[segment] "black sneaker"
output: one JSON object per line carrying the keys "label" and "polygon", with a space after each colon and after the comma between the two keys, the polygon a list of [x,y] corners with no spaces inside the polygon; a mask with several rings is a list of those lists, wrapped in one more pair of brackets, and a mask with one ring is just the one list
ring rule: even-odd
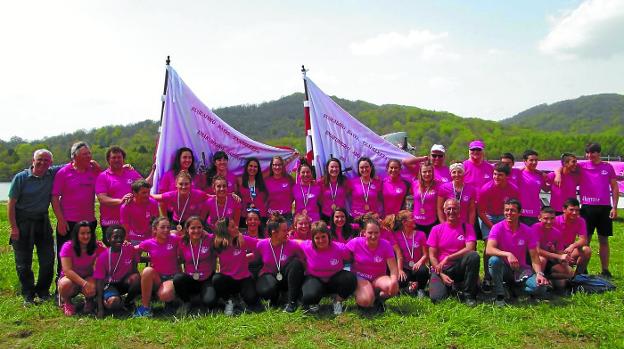
{"label": "black sneaker", "polygon": [[482,292],[487,293],[491,293],[493,287],[492,284],[491,280],[483,280],[481,287]]}
{"label": "black sneaker", "polygon": [[43,303],[48,301],[48,300],[52,299],[52,296],[49,292],[47,293],[38,294],[39,303]]}
{"label": "black sneaker", "polygon": [[385,301],[380,298],[376,298],[375,301],[374,306],[373,306],[376,312],[379,313],[384,313],[385,311]]}
{"label": "black sneaker", "polygon": [[608,269],[603,269],[600,275],[603,277],[607,279],[611,279],[612,277],[612,275]]}
{"label": "black sneaker", "polygon": [[34,296],[30,295],[26,296],[24,296],[23,305],[24,307],[28,307],[36,305]]}
{"label": "black sneaker", "polygon": [[476,298],[472,297],[467,297],[464,302],[466,306],[471,307],[475,307],[477,305],[477,301]]}
{"label": "black sneaker", "polygon": [[295,302],[288,302],[283,310],[283,312],[290,313],[294,313],[297,309],[297,303]]}

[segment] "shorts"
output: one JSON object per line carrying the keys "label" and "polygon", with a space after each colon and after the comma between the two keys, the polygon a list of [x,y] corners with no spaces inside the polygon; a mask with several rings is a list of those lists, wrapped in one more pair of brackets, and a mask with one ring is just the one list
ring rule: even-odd
{"label": "shorts", "polygon": [[173,280],[174,276],[175,275],[160,275],[160,279],[162,283],[166,282],[167,281]]}
{"label": "shorts", "polygon": [[599,236],[613,236],[613,224],[609,215],[612,207],[607,205],[582,205],[580,213],[585,220],[586,221],[588,237],[591,237],[596,229]]}
{"label": "shorts", "polygon": [[119,297],[123,294],[124,294],[128,292],[128,285],[123,281],[127,278],[124,278],[124,280],[107,284],[104,288],[103,297],[104,301],[112,297]]}

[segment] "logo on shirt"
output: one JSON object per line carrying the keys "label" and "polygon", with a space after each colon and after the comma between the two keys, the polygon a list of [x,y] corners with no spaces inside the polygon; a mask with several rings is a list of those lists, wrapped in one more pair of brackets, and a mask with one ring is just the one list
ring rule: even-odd
{"label": "logo on shirt", "polygon": [[283,183],[282,186],[282,188],[287,188],[288,187],[288,183]]}
{"label": "logo on shirt", "polygon": [[167,244],[166,249],[168,250],[172,250],[174,248],[173,244]]}
{"label": "logo on shirt", "polygon": [[288,256],[284,255],[282,255],[280,259],[282,261],[286,261],[288,258]]}
{"label": "logo on shirt", "polygon": [[133,182],[133,180],[131,179],[127,179],[127,184],[132,184]]}
{"label": "logo on shirt", "polygon": [[608,171],[604,170],[602,170],[601,173],[601,175],[608,175]]}
{"label": "logo on shirt", "polygon": [[400,194],[404,191],[400,188],[396,188],[396,193],[398,194]]}
{"label": "logo on shirt", "polygon": [[207,253],[208,251],[208,247],[202,247],[201,251],[199,252],[203,253]]}
{"label": "logo on shirt", "polygon": [[330,265],[332,265],[333,266],[338,265],[339,261],[337,259],[333,258],[330,261]]}
{"label": "logo on shirt", "polygon": [[233,251],[233,255],[236,256],[240,255],[241,251],[240,249],[236,249]]}
{"label": "logo on shirt", "polygon": [[376,263],[380,263],[383,262],[383,258],[380,256],[375,256],[374,258],[374,262]]}
{"label": "logo on shirt", "polygon": [[315,194],[311,193],[310,193],[306,196],[309,198],[314,198],[315,196]]}
{"label": "logo on shirt", "polygon": [[470,197],[468,196],[463,196],[462,198],[464,202],[468,202],[470,199]]}
{"label": "logo on shirt", "polygon": [[370,186],[371,189],[376,189],[376,185],[372,184]]}
{"label": "logo on shirt", "polygon": [[458,235],[457,240],[462,241],[464,241],[464,235]]}
{"label": "logo on shirt", "polygon": [[519,241],[518,239],[518,244],[519,246],[523,246],[525,243],[526,242],[522,239],[520,239]]}

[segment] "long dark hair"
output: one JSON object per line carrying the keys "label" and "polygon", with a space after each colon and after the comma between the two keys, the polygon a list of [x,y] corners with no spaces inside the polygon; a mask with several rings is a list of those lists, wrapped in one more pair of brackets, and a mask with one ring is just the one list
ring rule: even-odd
{"label": "long dark hair", "polygon": [[359,169],[359,164],[364,161],[368,163],[370,163],[369,164],[371,168],[370,178],[372,179],[375,178],[375,173],[376,173],[374,164],[373,163],[371,159],[367,157],[360,157],[357,162],[357,169],[356,169],[358,177],[362,176],[361,175]]}
{"label": "long dark hair", "polygon": [[71,234],[72,246],[77,257],[81,256],[81,249],[79,239],[78,237],[80,228],[84,227],[88,227],[90,232],[90,239],[87,245],[87,254],[92,256],[97,247],[95,234],[89,222],[87,221],[81,221],[76,223],[73,228]]}
{"label": "long dark hair", "polygon": [[352,218],[349,214],[346,209],[341,207],[337,207],[332,213],[330,220],[330,226],[331,236],[333,240],[337,239],[336,228],[334,221],[334,217],[336,212],[340,212],[344,213],[345,217],[345,224],[342,228],[342,235],[345,240],[352,239],[356,234],[352,227]]}
{"label": "long dark hair", "polygon": [[195,157],[193,152],[190,148],[186,147],[181,147],[176,151],[175,156],[175,160],[172,167],[174,171],[174,177],[178,175],[178,173],[182,170],[180,164],[182,153],[187,151],[191,153],[192,157],[192,162],[188,170],[189,173],[192,179],[194,177],[196,173],[195,162]]}
{"label": "long dark hair", "polygon": [[213,180],[217,172],[216,165],[216,161],[220,159],[225,159],[229,161],[228,155],[223,151],[219,151],[215,152],[212,157],[211,166],[207,173],[206,177],[206,181],[207,187],[211,187],[213,182]]}
{"label": "long dark hair", "polygon": [[255,162],[258,166],[258,170],[254,178],[256,190],[262,192],[267,193],[266,187],[264,182],[260,163],[258,159],[254,157],[249,157],[246,161],[243,168],[242,181],[242,187],[249,189],[249,184],[248,186],[249,179],[249,175],[247,171],[248,166],[251,162]]}
{"label": "long dark hair", "polygon": [[345,180],[345,177],[343,173],[342,166],[342,165],[339,159],[332,157],[326,162],[325,167],[325,174],[323,177],[323,182],[324,186],[328,187],[330,183],[329,174],[329,166],[331,162],[337,162],[339,167],[339,172],[337,178],[337,184],[341,186],[342,186]]}
{"label": "long dark hair", "polygon": [[240,241],[238,241],[238,237],[232,237],[228,232],[230,219],[227,216],[218,220],[215,227],[215,234],[213,247],[216,252],[221,252],[231,245],[233,246],[240,247]]}

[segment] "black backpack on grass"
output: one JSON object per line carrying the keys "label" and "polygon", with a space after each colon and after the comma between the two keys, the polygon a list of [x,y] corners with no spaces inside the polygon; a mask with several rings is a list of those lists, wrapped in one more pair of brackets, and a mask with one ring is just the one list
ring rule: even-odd
{"label": "black backpack on grass", "polygon": [[581,293],[591,294],[602,293],[608,291],[616,290],[616,286],[608,280],[600,276],[595,275],[579,274],[570,280],[571,287],[572,289],[572,293],[583,292]]}

